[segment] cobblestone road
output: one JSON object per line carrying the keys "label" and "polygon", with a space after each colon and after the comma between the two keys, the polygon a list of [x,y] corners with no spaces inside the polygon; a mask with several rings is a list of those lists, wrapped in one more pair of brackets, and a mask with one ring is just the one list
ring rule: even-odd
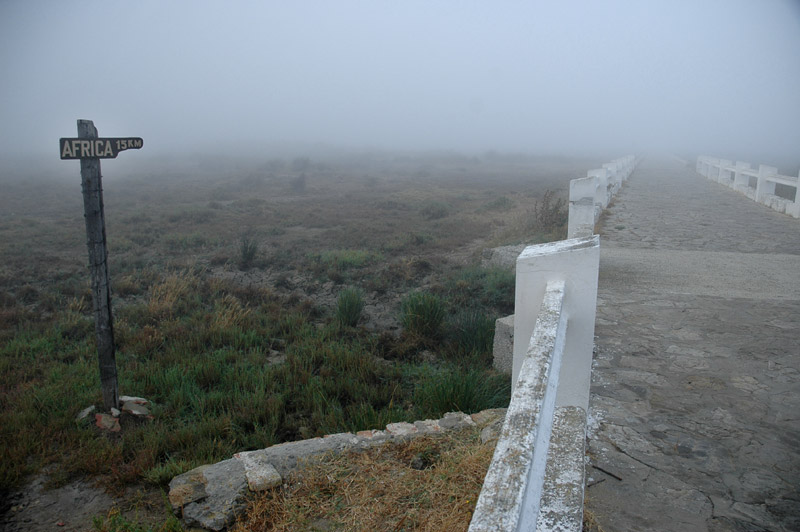
{"label": "cobblestone road", "polygon": [[676,160],[647,160],[637,168],[601,221],[601,261],[591,410],[586,508],[604,531],[798,531],[800,522],[800,222],[758,204],[729,189],[709,181]]}

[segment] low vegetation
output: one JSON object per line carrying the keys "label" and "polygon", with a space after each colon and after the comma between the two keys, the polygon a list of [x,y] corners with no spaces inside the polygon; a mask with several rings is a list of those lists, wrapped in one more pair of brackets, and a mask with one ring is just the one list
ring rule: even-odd
{"label": "low vegetation", "polygon": [[[89,405],[101,405],[79,185],[73,182],[44,184],[8,179],[0,200],[0,413],[0,497],[46,466],[52,486],[89,475],[114,490],[136,482],[162,489],[173,476],[199,465],[228,458],[235,452],[329,433],[381,428],[390,422],[440,417],[449,410],[474,411],[507,404],[510,384],[490,368],[494,319],[513,311],[513,273],[479,266],[480,250],[489,245],[534,241],[564,233],[563,202],[547,191],[584,172],[561,162],[422,161],[404,158],[345,162],[331,166],[300,157],[289,163],[275,159],[249,173],[199,176],[178,172],[163,182],[106,179],[105,191],[120,392],[150,399],[153,419],[138,419],[122,414],[120,433],[99,431],[90,420],[76,423],[76,414]],[[100,528],[125,530],[122,516]]]}

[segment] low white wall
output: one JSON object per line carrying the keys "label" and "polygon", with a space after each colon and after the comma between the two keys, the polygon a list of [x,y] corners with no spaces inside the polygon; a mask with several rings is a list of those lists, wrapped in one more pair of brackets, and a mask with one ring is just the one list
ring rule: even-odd
{"label": "low white wall", "polygon": [[[512,380],[514,388],[504,425],[469,528],[471,532],[488,531],[534,530],[542,506],[547,522],[572,523],[565,530],[580,530],[583,501],[583,450],[590,384],[599,261],[599,236],[593,236],[527,247],[517,259]],[[575,479],[568,492],[544,492],[546,474],[559,476],[567,469]],[[570,419],[569,423],[560,422],[557,436],[552,434],[554,416],[559,419]],[[558,443],[555,449],[550,449],[551,435]],[[570,412],[569,416],[556,416],[556,412]]]}
{"label": "low white wall", "polygon": [[470,532],[534,530],[539,511],[556,400],[559,372],[561,368],[567,324],[567,315],[563,311],[565,284],[562,280],[548,283],[541,305],[534,334],[530,339],[529,350],[507,411],[504,424],[469,527]]}
{"label": "low white wall", "polygon": [[528,343],[532,336],[546,284],[551,281],[566,281],[568,289],[564,304],[565,310],[570,315],[570,331],[567,341],[565,355],[569,370],[561,379],[570,382],[559,394],[559,406],[566,405],[577,406],[588,410],[591,361],[594,333],[599,262],[599,235],[543,244],[527,247],[517,259],[516,274],[512,386],[516,386],[521,367],[528,354]]}
{"label": "low white wall", "polygon": [[594,233],[594,228],[602,212],[606,208],[613,197],[621,187],[623,182],[629,178],[636,165],[636,158],[632,154],[604,164],[602,169],[589,170],[586,177],[570,181],[568,232],[568,238],[575,238],[589,236]]}
{"label": "low white wall", "polygon": [[[734,163],[729,160],[702,156],[698,156],[696,167],[696,172],[709,179],[734,189],[750,198],[779,212],[788,214],[796,218],[800,218],[800,173],[797,177],[780,175],[776,167],[761,164],[757,169],[751,167],[750,163],[739,161]],[[793,200],[774,195],[776,184],[786,185],[795,189]]]}

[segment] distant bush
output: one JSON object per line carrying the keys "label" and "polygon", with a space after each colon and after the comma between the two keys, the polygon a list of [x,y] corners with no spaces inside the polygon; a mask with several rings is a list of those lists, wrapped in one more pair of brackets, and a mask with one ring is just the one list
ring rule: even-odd
{"label": "distant bush", "polygon": [[290,184],[292,191],[296,193],[303,193],[306,189],[306,185],[307,179],[305,173],[301,173],[301,174],[293,179]]}
{"label": "distant bush", "polygon": [[337,303],[336,316],[336,320],[341,326],[352,327],[356,326],[359,322],[364,305],[363,293],[359,289],[350,287],[345,289],[340,292]]}
{"label": "distant bush", "polygon": [[296,172],[304,172],[310,169],[311,165],[311,159],[308,157],[296,157],[291,164],[291,169]]}
{"label": "distant bush", "polygon": [[412,292],[401,303],[401,323],[407,333],[424,338],[433,339],[439,336],[445,313],[445,303],[441,298],[433,294],[421,292]]}
{"label": "distant bush", "polygon": [[241,237],[239,249],[239,267],[244,270],[251,267],[258,253],[259,248],[257,242],[249,237]]}
{"label": "distant bush", "polygon": [[420,208],[420,213],[424,218],[428,220],[440,219],[449,215],[450,210],[447,204],[439,201],[428,201]]}
{"label": "distant bush", "polygon": [[506,196],[501,196],[490,201],[483,205],[482,209],[485,210],[501,210],[499,211],[510,209],[514,204],[514,202]]}
{"label": "distant bush", "polygon": [[554,194],[552,190],[547,190],[539,201],[534,204],[533,210],[533,214],[537,229],[542,232],[547,233],[551,233],[560,229],[566,224],[568,216],[565,199],[560,198],[554,199]]}

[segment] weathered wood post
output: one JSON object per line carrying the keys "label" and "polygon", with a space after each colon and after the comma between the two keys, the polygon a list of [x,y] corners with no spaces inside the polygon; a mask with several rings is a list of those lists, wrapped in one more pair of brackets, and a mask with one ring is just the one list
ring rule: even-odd
{"label": "weathered wood post", "polygon": [[80,159],[85,222],[91,279],[91,283],[99,367],[104,409],[119,408],[119,395],[114,341],[112,312],[102,188],[102,179],[100,167],[100,158],[115,158],[119,152],[130,148],[139,149],[143,143],[141,138],[118,138],[100,139],[92,120],[77,120],[78,138],[60,138],[60,147],[61,159]]}

